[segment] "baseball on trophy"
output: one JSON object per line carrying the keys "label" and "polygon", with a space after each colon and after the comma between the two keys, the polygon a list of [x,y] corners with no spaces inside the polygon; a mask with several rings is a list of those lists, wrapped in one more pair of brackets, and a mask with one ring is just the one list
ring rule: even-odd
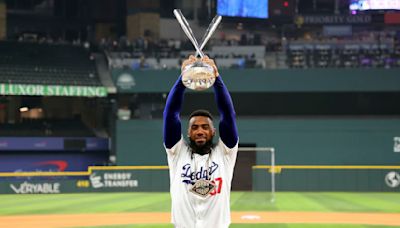
{"label": "baseball on trophy", "polygon": [[[186,65],[182,70],[182,81],[185,86],[190,89],[199,91],[204,90],[210,87],[214,84],[216,76],[217,76],[214,67],[206,62],[202,60],[205,56],[202,50],[214,32],[221,21],[222,17],[218,15],[214,17],[201,41],[201,45],[199,45],[186,19],[182,13],[179,9],[175,9],[174,14],[186,36],[190,39],[196,51],[195,57],[197,60],[191,63]],[[201,58],[197,58],[198,56]]]}

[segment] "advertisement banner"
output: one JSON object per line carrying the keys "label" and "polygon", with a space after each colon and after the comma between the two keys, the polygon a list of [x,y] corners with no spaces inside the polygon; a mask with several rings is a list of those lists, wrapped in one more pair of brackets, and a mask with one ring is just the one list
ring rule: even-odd
{"label": "advertisement banner", "polygon": [[82,152],[72,153],[41,152],[17,154],[13,152],[8,152],[6,153],[0,153],[0,172],[52,172],[75,171],[87,171],[88,166],[98,165],[102,165],[108,162],[108,158],[107,152],[102,152],[80,153]]}
{"label": "advertisement banner", "polygon": [[89,178],[92,188],[97,189],[106,189],[119,188],[117,189],[124,188],[138,188],[139,186],[139,182],[137,178],[132,172],[126,171],[109,171],[105,172],[93,172],[90,176]]}
{"label": "advertisement banner", "polygon": [[353,24],[368,24],[372,22],[372,16],[370,15],[364,14],[366,15],[300,15],[295,18],[296,25],[297,24],[318,24],[322,25],[333,24],[346,24],[344,25]]}
{"label": "advertisement banner", "polygon": [[169,187],[169,177],[168,170],[164,169],[158,169],[148,170],[144,169],[132,170],[117,169],[115,170],[110,169],[108,170],[94,170],[89,176],[87,182],[84,180],[78,180],[79,184],[77,184],[78,188],[96,192],[109,192],[142,191],[168,191]]}
{"label": "advertisement banner", "polygon": [[90,188],[78,188],[78,184],[81,184],[81,181],[71,180],[27,180],[23,181],[14,181],[6,182],[4,181],[0,182],[0,194],[54,194],[69,193],[86,192],[90,192]]}
{"label": "advertisement banner", "polygon": [[54,137],[0,137],[0,151],[36,151],[40,151],[75,150],[73,147],[68,149],[65,145],[65,141],[79,140],[84,141],[83,148],[78,149],[91,151],[100,150],[109,150],[109,139],[107,138],[86,137],[76,138]]}
{"label": "advertisement banner", "polygon": [[41,182],[23,181],[25,182],[10,183],[9,186],[13,193],[20,194],[57,194],[61,193],[61,183],[56,181],[50,182]]}
{"label": "advertisement banner", "polygon": [[168,169],[145,169],[133,167],[130,169],[126,169],[115,167],[93,167],[84,175],[77,176],[74,178],[68,178],[68,175],[62,176],[50,176],[26,177],[28,176],[15,177],[12,179],[8,179],[11,177],[0,177],[0,194],[55,194],[64,193],[87,192],[136,192],[169,191],[169,174]]}
{"label": "advertisement banner", "polygon": [[45,85],[23,84],[0,84],[0,95],[20,95],[43,96],[66,96],[89,97],[107,97],[107,90],[105,87],[85,86],[72,86],[50,85]]}

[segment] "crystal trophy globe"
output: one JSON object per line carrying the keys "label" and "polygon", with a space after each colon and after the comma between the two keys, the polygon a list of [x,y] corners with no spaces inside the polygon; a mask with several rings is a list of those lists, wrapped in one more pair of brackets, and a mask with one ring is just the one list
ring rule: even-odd
{"label": "crystal trophy globe", "polygon": [[204,90],[210,87],[214,84],[216,77],[213,67],[201,61],[197,61],[192,64],[187,65],[183,70],[182,75],[182,81],[185,86],[190,89],[199,91]]}

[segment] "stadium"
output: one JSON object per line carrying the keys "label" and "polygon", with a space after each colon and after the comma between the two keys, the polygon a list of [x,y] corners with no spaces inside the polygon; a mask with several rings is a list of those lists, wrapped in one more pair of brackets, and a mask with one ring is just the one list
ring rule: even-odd
{"label": "stadium", "polygon": [[[195,39],[200,41],[215,16],[220,14],[223,19],[204,46],[203,52],[214,60],[233,101],[239,138],[238,152],[230,193],[231,227],[344,227],[400,227],[400,0],[388,0],[132,0],[0,0],[0,227],[47,228],[171,227],[171,201],[169,168],[163,140],[163,116],[171,89],[181,74],[181,67],[185,59],[197,52],[172,11],[179,8],[189,24]],[[218,109],[212,88],[201,91],[187,89],[180,114],[184,138],[192,110],[208,109],[219,122]]]}

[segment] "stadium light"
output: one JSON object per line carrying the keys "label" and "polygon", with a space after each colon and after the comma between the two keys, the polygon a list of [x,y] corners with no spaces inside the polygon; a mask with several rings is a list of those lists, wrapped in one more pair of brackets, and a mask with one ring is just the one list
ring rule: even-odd
{"label": "stadium light", "polygon": [[18,110],[21,112],[25,112],[29,111],[29,108],[27,107],[22,107]]}
{"label": "stadium light", "polygon": [[284,1],[283,4],[284,7],[288,7],[289,6],[289,2],[288,1]]}

